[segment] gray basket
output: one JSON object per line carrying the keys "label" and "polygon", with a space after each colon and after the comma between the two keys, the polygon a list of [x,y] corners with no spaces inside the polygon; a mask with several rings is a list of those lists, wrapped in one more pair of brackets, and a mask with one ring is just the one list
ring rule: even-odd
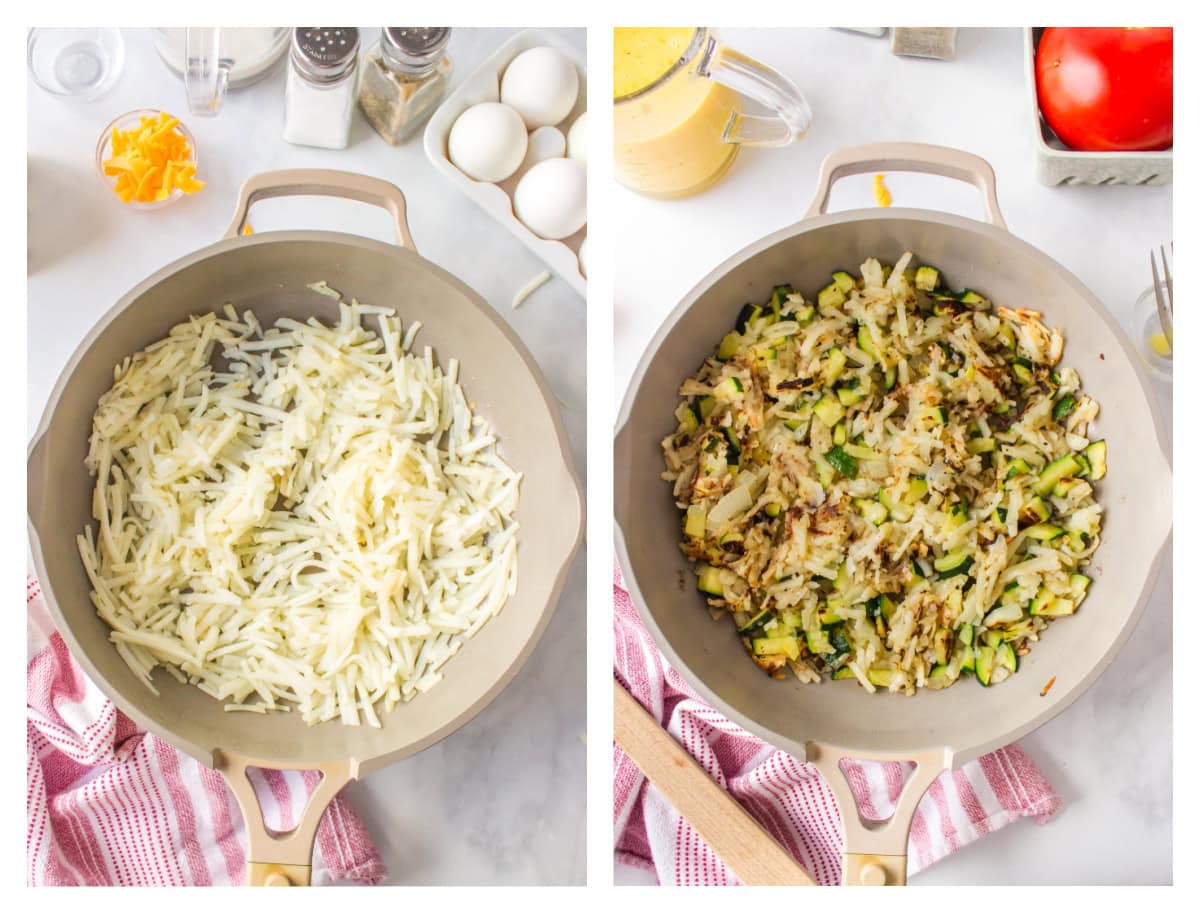
{"label": "gray basket", "polygon": [[1173,150],[1145,152],[1083,152],[1070,150],[1058,139],[1040,115],[1038,104],[1035,71],[1035,53],[1043,28],[1025,28],[1024,61],[1028,104],[1037,158],[1037,175],[1040,182],[1049,186],[1082,184],[1093,185],[1160,185],[1172,182],[1173,164]]}

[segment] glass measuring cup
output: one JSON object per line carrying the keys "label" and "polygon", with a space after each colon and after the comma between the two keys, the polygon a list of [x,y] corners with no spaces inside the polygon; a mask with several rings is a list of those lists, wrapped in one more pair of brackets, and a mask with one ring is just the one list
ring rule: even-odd
{"label": "glass measuring cup", "polygon": [[[805,134],[811,122],[811,110],[798,88],[779,73],[721,43],[712,28],[618,28],[614,30],[614,171],[619,182],[637,192],[660,198],[678,198],[704,191],[722,178],[742,145],[774,147],[790,144]],[[772,114],[759,116],[742,113],[743,97],[768,107]]]}
{"label": "glass measuring cup", "polygon": [[200,27],[154,28],[154,42],[157,51],[168,67],[183,77],[189,110],[195,115],[212,116],[217,114],[226,90],[251,84],[268,74],[287,48],[290,30],[286,28],[254,27],[226,28]]}

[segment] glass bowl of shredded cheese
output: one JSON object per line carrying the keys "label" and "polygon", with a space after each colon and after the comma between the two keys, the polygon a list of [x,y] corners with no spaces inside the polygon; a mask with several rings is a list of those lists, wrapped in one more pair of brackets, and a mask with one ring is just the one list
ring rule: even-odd
{"label": "glass bowl of shredded cheese", "polygon": [[142,109],[122,114],[105,127],[98,139],[95,156],[97,169],[104,183],[120,201],[133,208],[147,210],[166,206],[184,195],[193,194],[205,185],[197,178],[198,158],[194,137],[183,123],[165,111]]}

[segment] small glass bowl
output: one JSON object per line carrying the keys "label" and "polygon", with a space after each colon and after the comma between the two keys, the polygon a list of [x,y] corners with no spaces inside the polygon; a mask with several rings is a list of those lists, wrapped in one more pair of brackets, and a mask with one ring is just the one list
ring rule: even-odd
{"label": "small glass bowl", "polygon": [[[111,142],[114,129],[126,129],[139,125],[142,117],[158,117],[163,111],[152,109],[139,109],[122,114],[109,123],[100,134],[95,153],[95,161],[97,172],[110,195],[120,203],[120,199],[115,192],[116,178],[105,174],[104,169],[104,161],[111,156]],[[176,187],[168,198],[159,201],[147,202],[132,201],[128,203],[121,203],[123,207],[141,210],[152,210],[161,208],[171,204],[187,194]],[[191,162],[199,168],[198,151],[194,136],[181,120],[176,128],[185,138],[192,151]]]}
{"label": "small glass bowl", "polygon": [[1154,349],[1151,339],[1155,334],[1161,334],[1163,330],[1158,315],[1153,287],[1148,287],[1137,299],[1127,320],[1127,330],[1143,362],[1152,375],[1168,383],[1172,381],[1173,369],[1173,354],[1162,355]]}
{"label": "small glass bowl", "polygon": [[125,46],[120,30],[116,28],[32,28],[27,37],[27,61],[31,76],[36,84],[50,95],[60,99],[91,101],[100,97],[115,85],[123,69],[125,58]]}

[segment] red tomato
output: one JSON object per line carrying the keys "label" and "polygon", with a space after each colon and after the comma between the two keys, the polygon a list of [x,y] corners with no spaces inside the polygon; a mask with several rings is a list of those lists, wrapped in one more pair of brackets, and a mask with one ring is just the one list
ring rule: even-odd
{"label": "red tomato", "polygon": [[1141,151],[1166,149],[1173,145],[1173,40],[1171,28],[1045,28],[1036,51],[1036,79],[1039,104],[1043,117],[1063,143],[1077,151]]}

